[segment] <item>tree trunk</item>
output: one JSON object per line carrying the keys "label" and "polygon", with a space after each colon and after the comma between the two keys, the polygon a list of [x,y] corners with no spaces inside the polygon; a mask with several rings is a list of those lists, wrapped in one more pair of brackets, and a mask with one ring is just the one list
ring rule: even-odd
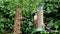
{"label": "tree trunk", "polygon": [[21,33],[20,28],[21,28],[20,24],[21,20],[21,15],[22,11],[21,8],[17,8],[16,13],[14,24],[14,34],[20,34]]}

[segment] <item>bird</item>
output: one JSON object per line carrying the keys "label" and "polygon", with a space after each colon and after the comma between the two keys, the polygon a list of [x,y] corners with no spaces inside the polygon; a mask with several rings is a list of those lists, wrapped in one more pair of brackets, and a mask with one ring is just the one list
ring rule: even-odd
{"label": "bird", "polygon": [[[44,31],[44,27],[43,29],[44,26],[42,25],[44,24],[39,24],[37,18],[37,13],[35,13],[34,18],[34,23],[37,28],[36,31]],[[41,25],[42,27],[39,26]]]}
{"label": "bird", "polygon": [[34,18],[34,23],[37,27],[38,26],[37,15],[37,13],[35,13]]}
{"label": "bird", "polygon": [[45,22],[44,24],[44,28],[39,27],[37,17],[37,13],[35,13],[34,18],[34,23],[37,28],[37,30],[42,30],[40,31],[44,30],[45,31],[46,30],[52,33],[55,31],[51,29],[50,28],[52,27]]}

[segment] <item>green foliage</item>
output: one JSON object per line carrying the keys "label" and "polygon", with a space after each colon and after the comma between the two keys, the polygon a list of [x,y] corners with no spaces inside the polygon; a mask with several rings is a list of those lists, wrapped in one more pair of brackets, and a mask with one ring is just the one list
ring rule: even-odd
{"label": "green foliage", "polygon": [[60,30],[60,17],[59,19],[60,15],[60,9],[59,11],[60,7],[59,8],[60,4],[59,6],[60,3],[58,2],[46,2],[45,4],[44,11],[45,9],[44,15],[44,19],[46,20],[43,20],[51,26],[51,29],[55,30],[55,34],[58,33],[59,34]]}
{"label": "green foliage", "polygon": [[[26,30],[26,34],[29,31],[29,29],[33,28],[34,26],[31,26],[31,25],[34,25],[32,23],[33,22],[32,15],[36,10],[36,6],[41,2],[41,0],[0,0],[0,23],[1,25],[0,25],[0,32],[1,34],[6,34],[6,33],[14,32],[12,31],[13,30],[13,25],[14,25],[14,17],[15,17],[15,12],[17,8],[21,8],[22,9],[22,16],[23,16],[27,18],[27,20],[21,21],[25,23],[22,23],[22,29],[24,29],[22,30],[23,32],[25,33],[24,31]],[[31,19],[32,19],[32,22]],[[25,28],[25,27],[27,27]],[[23,30],[25,30],[23,31]],[[29,25],[29,26],[28,26]],[[31,32],[31,31],[30,32]]]}
{"label": "green foliage", "polygon": [[[21,8],[22,10],[22,16],[26,18],[26,19],[21,21],[21,30],[23,34],[29,34],[34,30],[35,26],[33,20],[34,22],[33,17],[34,13],[36,12],[37,6],[38,6],[41,1],[42,3],[42,0],[0,0],[0,32],[1,34],[12,33],[13,32],[13,28],[14,22],[15,12],[17,8]],[[53,2],[53,0],[46,0],[45,4],[44,5],[44,21],[52,27],[50,28],[55,30],[55,33],[60,32],[60,12],[59,8],[60,10],[60,5],[59,1],[57,2]],[[46,33],[44,34],[48,33],[50,33],[46,31],[41,33]]]}

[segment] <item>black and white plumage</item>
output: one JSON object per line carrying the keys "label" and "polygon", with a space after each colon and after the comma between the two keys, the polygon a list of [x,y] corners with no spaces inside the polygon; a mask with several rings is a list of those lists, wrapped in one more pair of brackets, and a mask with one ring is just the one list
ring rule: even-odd
{"label": "black and white plumage", "polygon": [[[43,31],[44,29],[52,33],[55,31],[51,29],[50,30],[51,26],[50,25],[43,23],[45,24],[44,28],[42,28]],[[37,13],[35,13],[34,18],[34,24],[36,25],[37,29],[40,29],[41,30],[41,27],[39,27],[37,19]]]}

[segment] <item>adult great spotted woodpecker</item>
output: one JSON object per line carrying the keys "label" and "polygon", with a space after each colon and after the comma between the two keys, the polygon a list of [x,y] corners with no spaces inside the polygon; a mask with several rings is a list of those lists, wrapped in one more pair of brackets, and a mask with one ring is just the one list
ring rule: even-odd
{"label": "adult great spotted woodpecker", "polygon": [[37,19],[37,13],[35,13],[34,18],[34,23],[36,27],[37,27],[41,30],[42,29],[38,27],[40,26],[38,25],[40,25],[45,28],[42,28],[43,29],[47,30],[52,33],[53,32],[55,32],[49,28],[52,28],[47,24],[45,22],[43,26],[43,24],[39,24]]}
{"label": "adult great spotted woodpecker", "polygon": [[[38,18],[37,13],[35,13],[34,18],[34,23],[37,28],[37,31],[43,31],[44,29],[45,24],[44,26],[44,24],[39,22],[37,18]],[[42,20],[41,22],[43,22]]]}
{"label": "adult great spotted woodpecker", "polygon": [[37,27],[38,25],[37,16],[37,12],[34,16],[34,23]]}

